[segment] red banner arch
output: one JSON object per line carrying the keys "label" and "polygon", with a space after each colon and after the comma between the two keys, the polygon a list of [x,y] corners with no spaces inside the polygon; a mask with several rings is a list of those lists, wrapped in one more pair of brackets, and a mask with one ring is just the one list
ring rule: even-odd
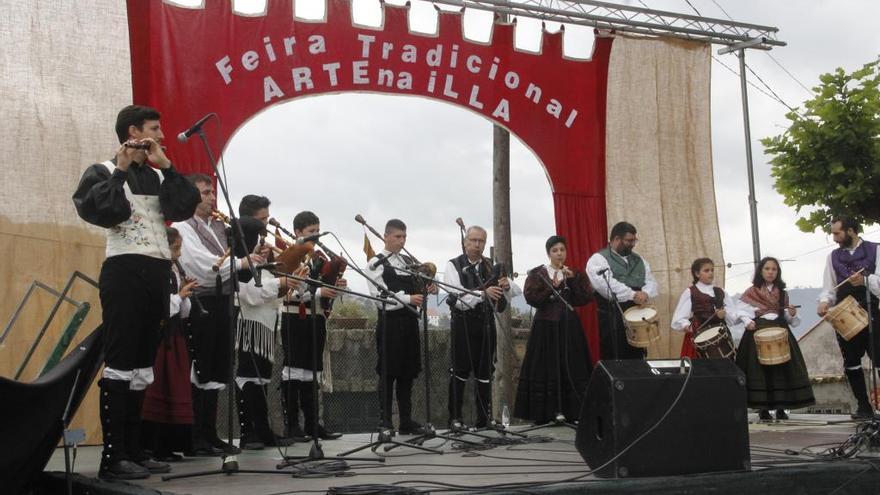
{"label": "red banner arch", "polygon": [[[543,33],[541,53],[522,52],[514,47],[514,25],[495,23],[489,44],[464,39],[461,13],[440,12],[437,33],[428,35],[408,30],[408,7],[383,6],[384,22],[380,28],[354,25],[348,0],[328,0],[325,21],[317,22],[294,18],[293,0],[269,0],[265,15],[247,16],[234,13],[231,0],[206,0],[203,8],[185,8],[159,1],[127,0],[134,102],[160,108],[164,129],[176,133],[210,111],[221,116],[219,132],[212,132],[212,145],[223,150],[233,134],[254,115],[276,103],[312,95],[345,92],[371,92],[420,96],[458,105],[506,127],[529,147],[544,165],[553,193],[557,232],[568,239],[571,265],[583,266],[588,255],[606,244],[605,185],[605,101],[611,38],[598,38],[590,61],[564,58],[561,33]],[[183,172],[211,170],[202,147],[168,141],[169,154]],[[598,340],[594,324],[588,332],[591,348],[598,355]]]}

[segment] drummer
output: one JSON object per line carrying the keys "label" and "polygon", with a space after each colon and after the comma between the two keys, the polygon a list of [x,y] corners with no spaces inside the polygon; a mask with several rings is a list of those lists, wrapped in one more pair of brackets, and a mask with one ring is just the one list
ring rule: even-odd
{"label": "drummer", "polygon": [[[789,419],[784,409],[797,409],[807,407],[816,403],[804,360],[795,337],[789,328],[800,324],[796,308],[790,304],[781,273],[781,266],[776,258],[766,257],[761,260],[756,268],[752,284],[741,296],[739,307],[746,330],[737,349],[736,363],[745,374],[748,406],[759,410],[759,419],[763,421],[773,420],[769,411],[775,408],[777,421]],[[787,339],[790,358],[787,362],[771,365],[762,365],[759,361],[759,353],[755,341],[756,332],[774,327],[778,328],[781,337]]]}
{"label": "drummer", "polygon": [[731,326],[736,324],[740,319],[738,310],[731,299],[725,294],[724,290],[713,285],[714,279],[714,262],[709,258],[699,258],[692,263],[691,269],[693,284],[682,292],[673,316],[671,326],[673,330],[686,332],[681,351],[681,357],[698,357],[693,341],[695,336],[704,330],[721,325]]}
{"label": "drummer", "polygon": [[[820,295],[817,311],[819,316],[825,317],[831,305],[842,302],[850,296],[865,310],[870,306],[870,314],[874,324],[873,363],[880,356],[880,327],[876,326],[880,322],[878,307],[880,291],[880,278],[877,273],[880,262],[877,244],[860,238],[860,224],[851,218],[839,217],[832,220],[831,229],[833,240],[840,246],[829,254],[823,278],[823,290]],[[861,364],[862,357],[867,353],[871,353],[869,346],[869,332],[862,331],[847,341],[838,335],[837,340],[842,354],[845,373],[858,404],[857,412],[851,416],[856,419],[867,419],[873,417],[874,411],[868,399],[866,383]],[[869,306],[865,287],[866,283],[871,294]]]}

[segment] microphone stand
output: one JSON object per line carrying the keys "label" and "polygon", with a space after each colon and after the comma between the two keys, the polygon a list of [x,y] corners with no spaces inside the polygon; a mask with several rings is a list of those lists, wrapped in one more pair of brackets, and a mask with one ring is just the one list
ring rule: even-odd
{"label": "microphone stand", "polygon": [[[358,296],[370,300],[382,302],[381,299],[346,289],[340,288],[322,281],[281,272],[272,272],[274,274],[298,281],[306,283],[311,294],[311,302],[312,320],[311,324],[312,340],[311,350],[313,367],[317,368],[318,359],[317,344],[317,318],[319,309],[317,289],[322,287],[331,288],[339,292]],[[318,429],[320,408],[318,402],[318,380],[317,369],[313,370],[312,383],[313,406],[312,445],[307,456],[294,456],[282,455],[282,462],[275,467],[279,470],[289,466],[294,466],[313,461],[326,460],[325,456],[319,440]],[[352,460],[375,461],[384,462],[385,458],[348,458]],[[330,255],[334,253],[319,243]]]}
{"label": "microphone stand", "polygon": [[[362,446],[337,454],[337,457],[344,457],[368,448],[375,453],[379,446],[386,444],[397,446],[405,446],[426,452],[443,454],[440,450],[428,448],[420,445],[415,445],[398,441],[393,439],[393,428],[389,428],[383,424],[382,409],[387,406],[386,398],[388,393],[387,366],[387,342],[388,338],[386,330],[387,318],[387,306],[389,298],[393,299],[406,310],[416,313],[415,309],[405,303],[396,295],[368,276],[353,262],[348,265],[378,290],[379,297],[369,296],[370,299],[381,303],[377,333],[382,335],[381,344],[380,367],[380,385],[377,389],[380,402],[380,415],[378,423],[378,436],[376,440]],[[387,264],[387,258],[379,260],[379,264]],[[325,248],[323,244],[318,243],[320,247]]]}
{"label": "microphone stand", "polygon": [[[475,432],[490,431],[496,431],[504,436],[508,434],[528,439],[528,435],[521,432],[514,432],[501,423],[497,422],[491,409],[492,402],[490,393],[489,407],[489,411],[485,411],[487,418],[487,425],[481,428],[477,428],[473,430]],[[497,313],[498,302],[494,302],[487,300],[484,306],[484,329],[487,335],[489,332],[490,319],[497,320]],[[488,281],[484,281],[480,275],[479,270],[475,268],[474,273],[481,287],[486,288],[492,282],[493,276]],[[465,341],[468,343],[468,351],[470,354],[471,350],[468,339]],[[488,259],[484,257],[483,262],[489,263]],[[474,373],[475,381],[477,381],[476,372]],[[477,388],[477,395],[479,398],[479,391]],[[468,332],[466,326],[464,331]],[[490,390],[491,392],[491,381],[490,383]],[[480,407],[483,407],[481,402]]]}
{"label": "microphone stand", "polygon": [[[229,320],[228,324],[229,338],[227,344],[227,350],[230,356],[227,374],[228,387],[227,394],[227,445],[224,453],[221,457],[221,469],[177,475],[162,476],[163,481],[220,474],[230,475],[234,473],[274,473],[273,471],[255,470],[241,470],[236,456],[236,451],[240,451],[232,444],[233,434],[233,417],[235,385],[234,375],[236,311],[234,301],[240,289],[238,281],[235,255],[229,255],[228,260],[232,290],[229,295],[228,310]],[[202,127],[198,126],[197,132],[204,147],[213,171],[219,185],[230,214],[231,233],[232,241],[231,246],[233,254],[238,246],[241,251],[247,253],[243,231],[231,203],[227,187],[218,170],[216,161]],[[249,253],[245,255],[249,261],[247,265],[257,287],[262,287],[259,271],[255,269]],[[222,288],[222,284],[217,284],[218,293]]]}
{"label": "microphone stand", "polygon": [[[549,427],[562,426],[566,426],[576,430],[577,426],[567,420],[563,412],[562,401],[561,371],[562,359],[559,342],[561,332],[565,332],[566,328],[560,328],[557,321],[556,326],[555,339],[556,357],[561,361],[555,364],[556,371],[557,393],[557,412],[554,419],[548,423],[534,426],[520,431],[527,432]],[[554,297],[563,303],[566,311],[574,312],[574,308],[571,305],[559,292],[549,279],[539,267],[538,276],[542,281],[551,291]],[[565,313],[566,318],[568,313]]]}

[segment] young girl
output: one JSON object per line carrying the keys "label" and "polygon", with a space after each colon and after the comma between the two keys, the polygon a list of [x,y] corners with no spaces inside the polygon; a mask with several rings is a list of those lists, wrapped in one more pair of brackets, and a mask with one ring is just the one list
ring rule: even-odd
{"label": "young girl", "polygon": [[739,320],[738,312],[732,301],[722,289],[714,286],[714,262],[708,258],[699,258],[693,262],[691,269],[693,284],[683,291],[673,316],[671,326],[673,330],[686,332],[681,351],[681,357],[698,358],[693,341],[697,334],[707,329],[725,323],[728,327],[736,324]]}
{"label": "young girl", "polygon": [[[797,342],[789,327],[799,325],[796,308],[790,306],[778,259],[766,257],[759,262],[754,275],[753,283],[740,298],[746,330],[740,342],[737,354],[736,363],[746,375],[747,397],[749,407],[759,409],[759,418],[766,421],[771,420],[770,409],[776,409],[776,420],[789,419],[784,408],[795,409],[810,406],[815,402],[805,363]],[[788,334],[790,360],[785,363],[765,366],[759,363],[755,341],[755,331],[769,327],[783,327]]]}
{"label": "young girl", "polygon": [[591,288],[586,273],[579,269],[571,269],[564,265],[567,253],[565,238],[551,235],[545,245],[550,263],[535,268],[530,271],[524,286],[525,300],[536,309],[518,384],[514,415],[520,418],[532,420],[539,424],[547,423],[561,413],[570,423],[579,419],[582,399],[592,368],[590,354],[581,322],[576,312],[568,310],[549,288],[551,284],[571,306],[587,305],[591,298]]}
{"label": "young girl", "polygon": [[[155,381],[146,389],[142,413],[143,422],[142,435],[144,447],[151,450],[154,459],[163,462],[180,460],[181,456],[174,451],[190,451],[190,430],[194,420],[190,381],[190,361],[184,332],[192,306],[190,297],[197,284],[191,279],[183,279],[175,263],[172,267],[170,279],[169,317],[160,330],[161,338],[154,367]],[[175,228],[166,228],[172,261],[176,262],[181,254],[182,238]]]}

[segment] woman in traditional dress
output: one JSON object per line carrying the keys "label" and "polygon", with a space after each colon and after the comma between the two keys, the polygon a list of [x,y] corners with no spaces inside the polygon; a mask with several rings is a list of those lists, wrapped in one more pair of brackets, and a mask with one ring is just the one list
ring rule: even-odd
{"label": "woman in traditional dress", "polygon": [[714,285],[714,262],[708,258],[699,258],[692,263],[691,272],[693,279],[692,285],[685,289],[681,295],[673,316],[671,326],[673,330],[686,332],[681,349],[681,357],[687,357],[694,358],[698,357],[694,343],[694,338],[704,330],[720,325],[733,326],[740,320],[737,308],[729,296],[725,294],[724,290]]}
{"label": "woman in traditional dress", "polygon": [[565,265],[567,252],[565,238],[552,235],[545,244],[549,262],[530,270],[524,286],[524,298],[536,310],[521,370],[514,412],[514,416],[541,424],[558,419],[559,413],[570,421],[578,420],[584,393],[592,368],[590,353],[581,322],[576,312],[569,310],[554,293],[553,289],[572,306],[586,305],[591,299],[591,288],[587,275],[583,270],[570,268]]}
{"label": "woman in traditional dress", "polygon": [[165,462],[181,460],[181,456],[173,452],[191,451],[191,435],[190,430],[194,420],[190,380],[190,361],[185,334],[191,307],[190,297],[197,283],[191,279],[184,279],[176,264],[181,252],[182,237],[175,228],[166,228],[171,257],[173,262],[170,279],[169,319],[164,320],[160,330],[161,338],[154,366],[155,381],[146,388],[142,414],[142,442],[145,449],[152,451],[152,456],[156,461]]}
{"label": "woman in traditional dress", "polygon": [[[740,298],[746,330],[740,342],[736,360],[737,364],[746,375],[748,406],[759,410],[759,419],[766,421],[773,420],[770,411],[775,409],[777,420],[789,419],[784,409],[796,409],[813,405],[815,401],[804,360],[796,339],[789,328],[800,324],[796,308],[790,305],[778,260],[771,257],[765,257],[758,263],[752,284]],[[790,359],[787,363],[771,365],[761,365],[758,359],[755,337],[756,332],[767,327],[777,327],[786,330],[789,345]]]}

